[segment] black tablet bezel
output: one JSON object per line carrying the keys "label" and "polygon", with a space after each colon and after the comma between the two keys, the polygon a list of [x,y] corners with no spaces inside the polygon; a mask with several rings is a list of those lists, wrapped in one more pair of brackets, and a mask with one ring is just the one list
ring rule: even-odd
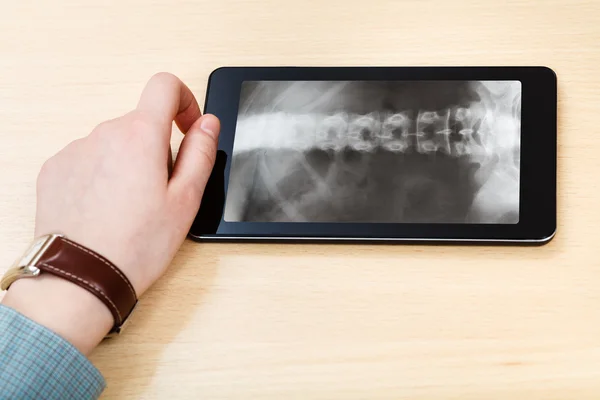
{"label": "black tablet bezel", "polygon": [[[526,66],[522,67],[222,67],[212,72],[208,82],[204,112],[216,115],[222,121],[216,166],[206,189],[199,212],[189,233],[190,238],[197,240],[265,240],[367,241],[480,242],[545,244],[554,237],[556,229],[557,114],[557,79],[555,73],[547,67]],[[228,222],[223,219],[223,213],[240,98],[240,92],[243,81],[270,81],[305,81],[309,80],[330,81],[413,80],[519,80],[522,86],[520,217],[518,224],[440,224],[366,223],[290,223]]]}

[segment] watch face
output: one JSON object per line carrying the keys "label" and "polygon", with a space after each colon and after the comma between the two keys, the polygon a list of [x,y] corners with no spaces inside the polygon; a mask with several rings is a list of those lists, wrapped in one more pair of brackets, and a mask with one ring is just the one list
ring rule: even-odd
{"label": "watch face", "polygon": [[34,266],[37,262],[43,253],[57,237],[61,236],[57,234],[51,234],[42,236],[36,239],[22,257],[15,262],[14,267],[19,267]]}
{"label": "watch face", "polygon": [[40,252],[44,244],[48,240],[44,236],[43,238],[39,238],[33,243],[22,257],[18,260],[16,262],[14,266],[17,267],[21,267],[25,266],[30,265],[32,261]]}

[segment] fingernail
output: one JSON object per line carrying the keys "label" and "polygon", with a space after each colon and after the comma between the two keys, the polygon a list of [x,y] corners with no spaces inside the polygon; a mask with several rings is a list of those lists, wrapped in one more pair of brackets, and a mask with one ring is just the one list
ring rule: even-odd
{"label": "fingernail", "polygon": [[205,115],[201,123],[200,128],[208,134],[212,136],[212,137],[216,137],[218,134],[220,127],[219,121],[215,116],[211,115]]}

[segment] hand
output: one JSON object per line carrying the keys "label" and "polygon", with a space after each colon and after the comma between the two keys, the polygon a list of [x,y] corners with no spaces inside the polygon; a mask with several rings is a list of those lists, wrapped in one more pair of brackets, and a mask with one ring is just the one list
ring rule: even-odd
{"label": "hand", "polygon": [[[57,231],[105,256],[125,273],[140,296],[163,274],[185,238],[196,214],[215,159],[219,124],[215,116],[202,116],[199,107],[192,93],[178,78],[168,74],[158,74],[151,79],[142,94],[137,108],[122,117],[102,123],[87,137],[73,142],[45,163],[38,178],[38,202],[35,235],[38,236]],[[185,135],[170,178],[170,142],[173,119]]]}
{"label": "hand", "polygon": [[[38,177],[35,237],[54,232],[59,232],[110,259],[129,278],[139,297],[164,273],[185,238],[199,208],[204,189],[214,164],[220,125],[219,120],[211,115],[202,116],[197,102],[190,90],[175,76],[163,72],[152,77],[143,91],[136,109],[120,117],[100,124],[86,137],[74,141],[45,163]],[[37,293],[45,293],[44,302],[53,294],[43,291],[39,285],[52,292],[57,285],[79,293],[80,298],[87,297],[90,303],[102,304],[102,310],[97,312],[104,315],[102,331],[109,329],[113,322],[105,306],[82,289],[59,278],[45,277],[42,279],[20,280],[12,285],[4,302],[29,309],[18,296],[29,288]],[[185,135],[176,160],[172,166],[170,143],[173,120]],[[48,317],[41,318],[66,337],[71,335],[69,327],[58,326]],[[62,324],[74,323],[70,314]],[[99,332],[100,340],[107,332]],[[86,351],[91,344],[83,343]],[[69,337],[77,343],[79,338]]]}

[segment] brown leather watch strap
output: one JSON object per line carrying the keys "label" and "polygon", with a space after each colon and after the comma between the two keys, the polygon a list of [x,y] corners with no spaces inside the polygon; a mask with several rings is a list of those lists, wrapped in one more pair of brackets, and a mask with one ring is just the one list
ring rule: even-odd
{"label": "brown leather watch strap", "polygon": [[105,258],[89,249],[64,237],[55,238],[36,263],[36,267],[44,272],[58,276],[68,280],[89,291],[101,300],[109,309],[114,317],[115,323],[110,333],[118,333],[122,326],[137,304],[136,292],[128,279],[115,265]]}

